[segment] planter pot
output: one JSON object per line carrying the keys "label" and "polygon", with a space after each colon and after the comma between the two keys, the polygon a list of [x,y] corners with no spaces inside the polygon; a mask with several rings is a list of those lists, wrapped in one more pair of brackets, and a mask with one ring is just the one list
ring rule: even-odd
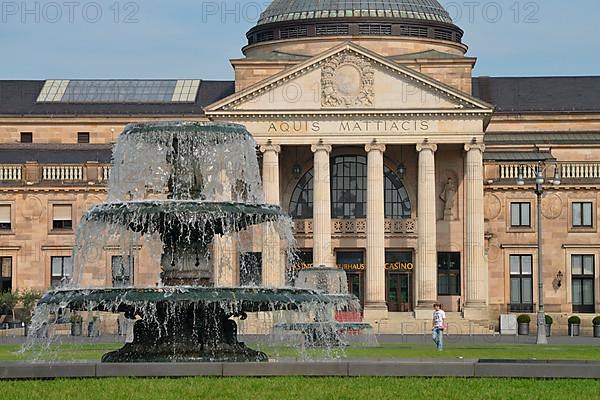
{"label": "planter pot", "polygon": [[595,338],[600,338],[600,325],[594,325],[593,329],[593,333]]}
{"label": "planter pot", "polygon": [[529,327],[529,323],[519,323],[518,326],[518,335],[525,336],[529,335],[530,331]]}
{"label": "planter pot", "polygon": [[569,324],[569,327],[568,332],[569,336],[579,336],[580,334],[580,324]]}
{"label": "planter pot", "polygon": [[71,336],[82,336],[82,323],[72,323],[71,326]]}
{"label": "planter pot", "polygon": [[551,337],[552,333],[552,325],[550,324],[546,324],[546,337]]}

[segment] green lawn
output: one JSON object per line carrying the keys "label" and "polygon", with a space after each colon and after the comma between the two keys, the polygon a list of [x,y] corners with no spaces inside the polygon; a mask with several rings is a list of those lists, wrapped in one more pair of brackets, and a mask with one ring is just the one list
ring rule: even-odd
{"label": "green lawn", "polygon": [[2,397],[13,400],[24,399],[66,400],[71,399],[102,400],[113,400],[118,399],[139,400],[228,399],[292,400],[349,399],[391,399],[424,400],[439,399],[460,400],[477,399],[522,400],[527,399],[562,400],[570,398],[580,400],[597,399],[600,392],[600,381],[476,379],[453,379],[347,378],[295,378],[196,378],[174,379],[140,379],[126,378],[95,380],[15,381],[2,382]]}
{"label": "green lawn", "polygon": [[[512,359],[574,360],[600,360],[600,346],[558,345],[539,346],[535,345],[509,344],[447,344],[444,352],[437,352],[432,344],[388,344],[375,347],[351,347],[343,351],[337,351],[327,355],[320,351],[312,350],[303,355],[309,359],[337,358],[387,360],[410,358],[479,358]],[[63,344],[51,346],[43,352],[38,352],[39,348],[24,354],[19,352],[20,346],[0,346],[0,361],[19,361],[31,359],[98,361],[104,353],[115,350],[121,346],[117,344],[100,344],[78,345]],[[250,344],[251,347],[264,351],[273,359],[303,359],[297,350],[289,348],[277,348],[270,346],[263,346]]]}

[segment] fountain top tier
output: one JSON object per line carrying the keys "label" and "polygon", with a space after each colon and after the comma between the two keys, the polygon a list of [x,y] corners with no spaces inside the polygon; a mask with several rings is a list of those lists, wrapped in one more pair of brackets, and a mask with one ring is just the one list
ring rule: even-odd
{"label": "fountain top tier", "polygon": [[244,203],[260,203],[264,201],[258,163],[256,155],[256,143],[245,127],[235,124],[207,122],[175,122],[141,123],[128,125],[120,136],[113,152],[114,165],[109,184],[109,201],[124,201],[154,199],[199,200],[218,202],[230,201]]}

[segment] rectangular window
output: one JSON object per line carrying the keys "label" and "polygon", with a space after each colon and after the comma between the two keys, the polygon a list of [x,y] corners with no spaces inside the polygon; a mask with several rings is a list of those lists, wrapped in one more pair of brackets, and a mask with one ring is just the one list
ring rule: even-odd
{"label": "rectangular window", "polygon": [[533,255],[510,255],[510,306],[511,312],[533,312],[534,308],[533,299]]}
{"label": "rectangular window", "polygon": [[510,310],[513,312],[533,312],[533,256],[529,255],[512,255],[510,258]]}
{"label": "rectangular window", "polygon": [[0,293],[7,292],[12,292],[12,257],[0,257]]}
{"label": "rectangular window", "polygon": [[572,205],[572,219],[573,227],[593,227],[593,202],[573,202]]}
{"label": "rectangular window", "polygon": [[438,295],[445,296],[459,296],[461,293],[461,255],[457,252],[440,252],[438,255]]}
{"label": "rectangular window", "polygon": [[20,135],[20,142],[23,143],[32,143],[33,141],[33,133],[31,132],[21,132]]}
{"label": "rectangular window", "polygon": [[53,205],[53,230],[70,230],[73,228],[72,219],[72,205]]}
{"label": "rectangular window", "polygon": [[57,256],[55,257],[51,257],[51,284],[52,288],[57,288],[67,283],[70,279],[72,275],[72,256]]}
{"label": "rectangular window", "polygon": [[516,202],[511,204],[511,223],[512,227],[531,227],[531,204],[528,202]]}
{"label": "rectangular window", "polygon": [[11,230],[12,226],[11,225],[11,206],[6,204],[2,204],[4,205],[0,205],[0,230]]}
{"label": "rectangular window", "polygon": [[80,144],[86,144],[90,143],[90,133],[88,132],[78,132],[77,137],[77,143]]}
{"label": "rectangular window", "polygon": [[595,276],[595,255],[572,255],[571,260],[572,278],[573,312],[580,313],[595,313],[595,292],[594,288]]}
{"label": "rectangular window", "polygon": [[118,288],[131,287],[133,283],[134,257],[130,256],[125,257],[121,256],[112,256],[111,260],[112,282],[112,287]]}

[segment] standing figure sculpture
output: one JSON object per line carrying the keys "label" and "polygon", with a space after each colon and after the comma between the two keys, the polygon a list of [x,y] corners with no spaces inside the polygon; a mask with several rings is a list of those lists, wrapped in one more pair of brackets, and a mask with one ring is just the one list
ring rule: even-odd
{"label": "standing figure sculpture", "polygon": [[449,221],[455,220],[457,218],[456,211],[456,205],[457,185],[454,179],[452,177],[448,178],[448,179],[443,191],[440,195],[440,199],[444,202],[444,210],[443,217],[444,215],[444,220]]}

